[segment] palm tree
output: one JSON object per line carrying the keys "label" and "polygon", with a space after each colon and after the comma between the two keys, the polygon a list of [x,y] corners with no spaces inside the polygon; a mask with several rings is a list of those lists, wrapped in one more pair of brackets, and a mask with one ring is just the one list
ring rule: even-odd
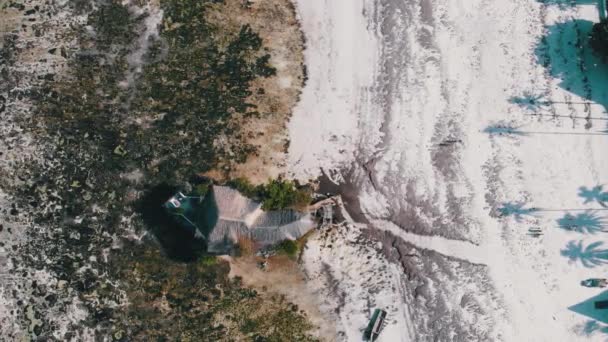
{"label": "palm tree", "polygon": [[565,229],[575,231],[581,233],[589,233],[593,234],[598,232],[603,231],[604,219],[592,211],[589,211],[574,215],[567,213],[561,218],[557,220],[559,227]]}
{"label": "palm tree", "polygon": [[583,247],[583,243],[579,240],[579,242],[571,241],[567,244],[566,248],[561,250],[561,255],[569,258],[571,263],[580,260],[583,266],[590,268],[602,265],[608,263],[608,249],[600,249],[604,242],[599,241],[588,245],[587,247]]}

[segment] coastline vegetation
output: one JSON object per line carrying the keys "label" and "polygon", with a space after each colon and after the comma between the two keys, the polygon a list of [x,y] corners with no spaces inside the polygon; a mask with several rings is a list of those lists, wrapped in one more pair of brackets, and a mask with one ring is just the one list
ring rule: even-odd
{"label": "coastline vegetation", "polygon": [[[313,341],[305,315],[283,299],[260,294],[228,278],[229,265],[214,258],[204,257],[186,261],[168,258],[166,245],[178,250],[173,231],[152,231],[138,215],[137,195],[164,183],[181,184],[194,174],[207,171],[227,158],[239,163],[256,150],[244,140],[227,151],[216,148],[213,141],[222,134],[230,135],[235,129],[227,123],[233,114],[260,115],[248,101],[251,83],[258,78],[271,77],[276,72],[269,62],[270,56],[258,34],[247,24],[235,32],[223,31],[206,24],[205,13],[207,6],[224,3],[219,0],[159,0],[163,15],[158,39],[151,39],[140,61],[133,61],[135,43],[144,28],[146,15],[133,12],[122,1],[112,0],[91,5],[83,0],[78,2],[78,11],[89,12],[87,25],[74,30],[79,47],[66,52],[70,72],[64,77],[47,77],[31,95],[38,107],[33,122],[22,122],[47,150],[41,151],[42,162],[23,165],[30,179],[15,189],[20,208],[34,213],[36,223],[51,228],[32,231],[22,253],[27,256],[21,270],[39,268],[43,259],[51,273],[76,295],[90,314],[82,328],[92,329],[99,340],[112,336],[115,341],[142,340],[188,340]],[[293,182],[277,180],[255,190],[256,195],[263,196],[265,209],[298,206],[310,197]],[[45,313],[54,311],[46,307],[33,313],[43,321],[35,336],[52,335],[54,327]],[[139,244],[124,238],[129,235],[141,236]],[[76,331],[70,331],[63,339],[77,338]],[[195,189],[203,195],[208,189],[202,186]],[[129,306],[115,305],[123,299]]]}
{"label": "coastline vegetation", "polygon": [[311,192],[307,187],[300,186],[296,181],[286,180],[282,178],[272,179],[268,181],[268,183],[255,186],[249,182],[246,178],[237,178],[227,182],[227,185],[233,187],[244,195],[262,202],[262,208],[265,210],[277,210],[290,208],[297,209],[304,209],[312,201]]}

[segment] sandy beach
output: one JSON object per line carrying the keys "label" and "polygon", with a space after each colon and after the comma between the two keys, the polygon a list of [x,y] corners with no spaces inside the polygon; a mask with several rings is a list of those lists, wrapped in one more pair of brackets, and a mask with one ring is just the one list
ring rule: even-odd
{"label": "sandy beach", "polygon": [[[357,217],[370,223],[345,225],[330,244],[326,240],[312,241],[304,265],[316,290],[328,297],[326,309],[339,312],[339,340],[352,340],[361,334],[374,307],[386,307],[390,319],[379,341],[604,341],[607,322],[594,316],[588,305],[604,295],[600,290],[582,287],[580,281],[606,273],[603,205],[599,201],[605,180],[601,172],[607,168],[605,128],[607,95],[604,84],[608,78],[607,69],[592,55],[587,40],[593,22],[597,22],[597,10],[593,3],[540,2],[529,0],[506,2],[467,1],[319,1],[295,1],[307,42],[305,53],[309,79],[290,124],[289,167],[293,176],[311,180],[323,172],[336,183],[349,184],[349,196],[356,196]],[[575,220],[586,228],[572,229],[568,222]],[[374,266],[353,269],[350,265],[370,265]]]}

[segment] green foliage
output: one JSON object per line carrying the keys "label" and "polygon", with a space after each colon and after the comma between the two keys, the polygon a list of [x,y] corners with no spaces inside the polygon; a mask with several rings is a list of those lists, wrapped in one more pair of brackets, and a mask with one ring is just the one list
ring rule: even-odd
{"label": "green foliage", "polygon": [[227,185],[237,190],[241,193],[247,197],[254,198],[258,197],[258,188],[249,182],[249,180],[245,178],[240,177],[231,180],[227,182]]}
{"label": "green foliage", "polygon": [[299,188],[296,182],[280,178],[271,180],[266,184],[255,186],[249,182],[246,178],[236,178],[227,182],[228,186],[232,187],[248,197],[261,201],[263,204],[262,208],[265,210],[277,210],[289,208],[303,208],[311,202],[311,196],[309,191],[303,188]]}
{"label": "green foliage", "polygon": [[296,241],[292,240],[283,240],[282,242],[278,244],[275,248],[275,252],[276,251],[281,254],[284,254],[292,258],[296,257],[298,252],[298,245]]}
{"label": "green foliage", "polygon": [[608,20],[604,20],[595,24],[593,27],[590,39],[590,44],[593,49],[595,53],[601,57],[603,61],[608,61]]}
{"label": "green foliage", "polygon": [[135,31],[135,26],[142,18],[132,18],[127,7],[123,5],[121,1],[113,0],[106,2],[99,2],[99,8],[88,17],[88,22],[94,29],[96,37],[96,46],[104,50],[111,48],[115,44],[127,44],[133,40],[137,35]]}
{"label": "green foliage", "polygon": [[[86,15],[95,35],[83,30],[73,32],[82,49],[67,52],[69,75],[58,79],[47,78],[39,88],[31,90],[32,98],[37,104],[37,112],[30,121],[19,123],[50,149],[39,152],[52,163],[25,166],[32,180],[31,186],[20,186],[18,196],[33,205],[54,200],[61,204],[61,213],[38,211],[36,220],[55,228],[32,233],[24,252],[38,260],[49,260],[49,268],[58,278],[68,280],[70,289],[76,290],[92,315],[87,325],[113,331],[119,339],[153,341],[245,340],[240,336],[226,337],[241,326],[255,335],[270,341],[312,340],[307,333],[311,327],[300,313],[267,317],[265,310],[278,313],[286,311],[285,303],[264,298],[228,279],[228,264],[209,256],[188,264],[172,262],[155,244],[128,245],[114,254],[110,263],[96,263],[99,273],[89,272],[83,275],[78,270],[94,256],[100,258],[106,248],[111,248],[116,236],[122,235],[121,218],[132,213],[128,192],[141,187],[120,176],[134,171],[143,172],[147,186],[169,180],[180,182],[195,173],[206,171],[215,165],[221,153],[214,148],[213,142],[219,134],[231,134],[227,123],[233,113],[252,110],[247,102],[251,80],[275,74],[259,37],[248,25],[235,32],[222,32],[209,27],[205,21],[205,11],[208,5],[222,2],[214,0],[159,0],[164,12],[160,39],[151,44],[140,73],[132,74],[134,68],[127,59],[133,50],[143,20],[118,0],[95,2],[76,0],[71,3]],[[125,293],[131,305],[98,312],[100,303],[113,302]],[[232,331],[221,324],[227,314],[235,318]],[[83,218],[81,223],[66,227],[65,216]],[[234,158],[240,158],[251,151],[245,144]],[[120,86],[132,75],[136,81],[127,86]],[[112,281],[103,284],[101,274],[107,275]],[[8,59],[8,51],[0,51],[0,58]],[[69,186],[64,175],[71,181],[82,186]],[[244,321],[246,316],[255,321],[255,325]],[[160,240],[166,237],[150,231]]]}
{"label": "green foliage", "polygon": [[210,184],[208,183],[202,183],[195,186],[193,193],[195,196],[199,196],[203,197],[208,193]]}
{"label": "green foliage", "polygon": [[255,331],[258,325],[256,321],[252,319],[245,319],[243,323],[240,328],[241,332],[247,334]]}
{"label": "green foliage", "polygon": [[283,209],[291,207],[305,207],[311,200],[309,192],[303,189],[298,189],[295,182],[279,178],[272,180],[267,184],[262,186],[258,190],[263,203],[263,210],[274,210]]}
{"label": "green foliage", "polygon": [[[216,258],[204,257],[198,262],[187,264],[172,262],[162,255],[154,246],[135,244],[111,258],[109,268],[128,283],[129,311],[117,311],[113,324],[115,331],[125,331],[129,340],[145,341],[249,341],[251,336],[260,336],[269,341],[316,341],[308,333],[312,327],[301,313],[293,310],[294,305],[282,299],[260,294],[256,290],[244,287],[238,278],[229,279],[229,263]],[[157,306],[164,302],[165,309],[159,311]]]}
{"label": "green foliage", "polygon": [[216,264],[217,264],[218,260],[216,256],[204,255],[206,256],[202,256],[199,262],[203,265],[206,266],[212,266]]}
{"label": "green foliage", "polygon": [[[161,39],[153,42],[141,73],[134,75],[138,81],[126,89],[118,85],[127,79],[130,68],[127,58],[131,51],[143,18],[134,16],[121,1],[102,2],[89,16],[89,23],[97,34],[79,33],[83,49],[70,58],[70,77],[45,82],[37,94],[40,98],[35,125],[28,123],[28,127],[44,127],[46,133],[38,135],[51,145],[62,144],[55,157],[61,160],[54,169],[40,168],[40,177],[48,180],[50,188],[67,189],[54,183],[66,174],[74,175],[75,180],[94,187],[95,191],[85,187],[63,191],[57,195],[66,200],[72,215],[79,215],[104,195],[113,194],[115,202],[123,196],[124,187],[115,188],[124,181],[117,176],[136,168],[145,172],[146,180],[151,183],[172,180],[178,182],[192,175],[212,168],[220,158],[242,160],[255,149],[246,143],[235,147],[233,157],[213,147],[213,141],[220,134],[231,134],[226,123],[234,112],[247,112],[251,106],[247,103],[250,81],[270,74],[267,54],[262,47],[261,38],[246,24],[236,33],[214,32],[205,22],[204,12],[207,6],[219,1],[165,0],[160,2],[165,13],[160,34]],[[91,46],[112,52],[107,54],[84,49]],[[88,204],[83,199],[86,190],[92,197]],[[150,123],[145,129],[135,122],[139,120]]]}
{"label": "green foliage", "polygon": [[[55,189],[66,215],[88,217],[93,207],[101,207],[109,214],[101,220],[108,237],[118,229],[120,217],[127,205],[122,205],[130,182],[119,175],[137,170],[144,173],[146,182],[154,184],[170,179],[179,182],[196,173],[206,171],[215,165],[220,151],[213,150],[213,142],[218,134],[229,134],[226,120],[238,109],[249,108],[246,99],[251,81],[260,76],[259,63],[266,54],[256,33],[246,26],[236,33],[214,32],[205,24],[204,7],[217,1],[193,0],[162,0],[161,4],[166,12],[160,33],[161,39],[152,44],[150,55],[146,56],[141,74],[132,75],[138,80],[128,88],[119,86],[131,72],[128,57],[132,50],[142,18],[134,16],[121,1],[111,0],[90,8],[87,24],[93,27],[94,35],[82,30],[74,32],[83,48],[68,55],[69,75],[60,79],[48,79],[32,93],[38,108],[33,122],[23,122],[40,141],[42,146],[55,146],[44,153],[53,164],[24,165],[35,181],[32,185],[19,188],[19,198],[29,198],[33,204],[47,202],[46,195],[39,188]],[[89,241],[86,235],[79,244],[66,243],[70,240],[57,236],[56,241],[67,241],[62,247],[71,252],[58,253],[56,264],[73,264],[66,255],[81,254],[77,249]],[[53,221],[62,226],[61,217],[40,212],[39,220]],[[104,248],[112,244],[106,237],[94,237],[104,241],[96,246]],[[65,174],[82,187],[71,187],[65,183]],[[93,225],[97,223],[84,221],[82,225]],[[250,152],[245,145],[241,153]],[[143,128],[137,121],[148,123]],[[72,269],[66,266],[64,273]]]}

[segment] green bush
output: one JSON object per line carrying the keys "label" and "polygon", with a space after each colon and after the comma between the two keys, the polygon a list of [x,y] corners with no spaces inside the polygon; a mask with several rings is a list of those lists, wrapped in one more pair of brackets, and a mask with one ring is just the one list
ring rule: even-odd
{"label": "green bush", "polygon": [[242,324],[240,328],[241,332],[245,333],[246,334],[250,333],[255,332],[258,327],[258,323],[254,320],[252,319],[246,318]]}
{"label": "green bush", "polygon": [[286,255],[293,258],[297,255],[298,251],[298,244],[293,240],[285,240],[283,241],[277,245],[275,249],[277,253]]}
{"label": "green bush", "polygon": [[201,265],[206,266],[212,266],[216,264],[217,264],[217,259],[215,256],[207,255],[202,257],[201,257],[200,261],[199,261]]}
{"label": "green bush", "polygon": [[195,186],[194,191],[193,190],[194,195],[198,196],[205,197],[209,190],[209,184],[207,183],[202,183]]}
{"label": "green bush", "polygon": [[240,177],[231,180],[227,182],[227,185],[237,190],[247,197],[254,198],[258,197],[258,191],[257,187],[250,183],[248,179]]}
{"label": "green bush", "polygon": [[289,208],[303,208],[311,202],[311,196],[309,191],[303,188],[299,188],[296,182],[280,178],[271,180],[266,184],[255,186],[250,183],[246,178],[237,178],[226,183],[246,196],[263,202],[262,208],[265,210],[277,210]]}
{"label": "green bush", "polygon": [[311,200],[310,194],[305,189],[298,189],[295,182],[281,179],[271,180],[268,184],[261,186],[259,190],[263,204],[262,208],[265,210],[277,210],[292,207],[305,207]]}

